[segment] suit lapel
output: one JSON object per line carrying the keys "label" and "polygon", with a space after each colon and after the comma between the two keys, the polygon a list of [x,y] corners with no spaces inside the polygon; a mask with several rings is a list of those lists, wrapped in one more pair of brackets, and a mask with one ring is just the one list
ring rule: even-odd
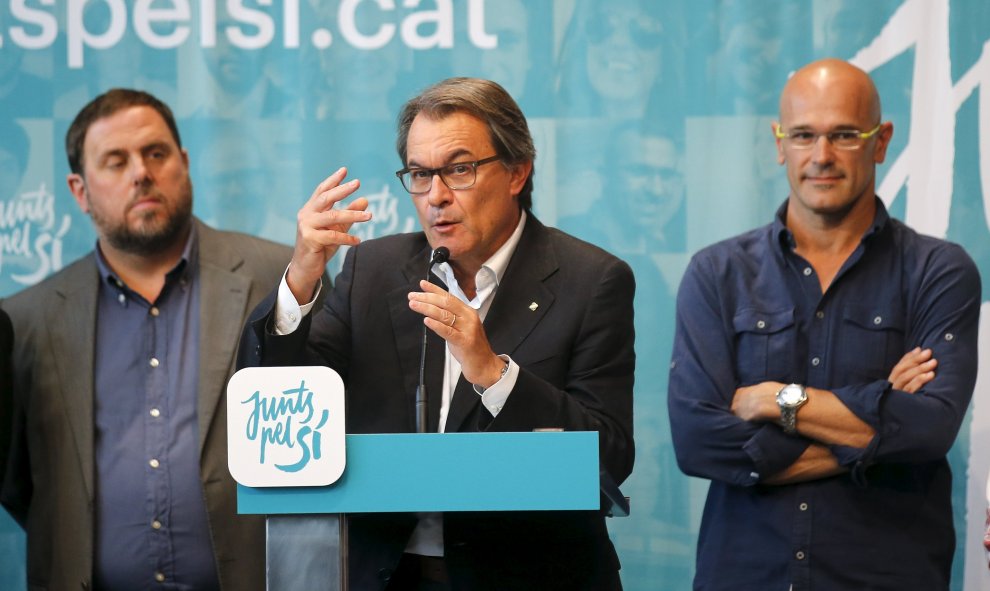
{"label": "suit lapel", "polygon": [[242,256],[228,248],[215,231],[197,221],[199,237],[199,259],[200,307],[198,403],[197,410],[199,433],[199,447],[201,455],[210,429],[225,391],[227,379],[233,367],[235,351],[247,311],[251,287],[251,279],[237,271],[244,263]]}
{"label": "suit lapel", "polygon": [[97,297],[100,279],[94,256],[90,254],[84,261],[69,268],[63,280],[55,289],[52,299],[49,317],[59,321],[48,323],[47,329],[52,345],[52,352],[60,386],[59,391],[71,432],[78,454],[86,492],[90,500],[94,499],[95,460],[94,455],[94,422],[95,338],[97,307]]}
{"label": "suit lapel", "polygon": [[[521,238],[500,283],[493,302],[484,322],[485,331],[492,348],[496,353],[512,355],[531,333],[544,317],[556,298],[543,281],[557,270],[558,264],[545,227],[534,216],[529,215]],[[462,377],[458,381],[448,414],[446,432],[461,431],[466,420],[480,404],[480,398],[473,390],[473,386]]]}

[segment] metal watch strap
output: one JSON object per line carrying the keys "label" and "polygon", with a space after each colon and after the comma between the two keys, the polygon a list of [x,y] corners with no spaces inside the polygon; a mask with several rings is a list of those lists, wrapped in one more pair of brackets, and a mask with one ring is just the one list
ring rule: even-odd
{"label": "metal watch strap", "polygon": [[[496,383],[502,379],[505,376],[509,369],[509,362],[506,361],[504,366],[501,370],[500,375]],[[474,386],[478,394],[482,394],[488,389],[476,384]]]}
{"label": "metal watch strap", "polygon": [[780,407],[781,419],[781,424],[784,432],[788,434],[794,434],[796,431],[796,415],[799,407]]}

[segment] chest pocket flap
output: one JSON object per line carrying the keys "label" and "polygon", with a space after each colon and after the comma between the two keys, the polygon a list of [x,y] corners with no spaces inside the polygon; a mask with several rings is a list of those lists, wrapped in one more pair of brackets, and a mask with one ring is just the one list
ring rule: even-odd
{"label": "chest pocket flap", "polygon": [[885,378],[891,369],[905,352],[904,333],[905,319],[901,308],[896,305],[858,304],[852,303],[845,306],[843,310],[843,323],[834,348],[837,366],[842,368],[846,378],[842,383],[855,383]]}
{"label": "chest pocket flap", "polygon": [[769,380],[785,381],[784,377],[792,369],[796,353],[797,338],[793,307],[769,312],[752,308],[741,309],[733,316],[733,325],[736,337],[736,374],[740,384],[751,384]]}

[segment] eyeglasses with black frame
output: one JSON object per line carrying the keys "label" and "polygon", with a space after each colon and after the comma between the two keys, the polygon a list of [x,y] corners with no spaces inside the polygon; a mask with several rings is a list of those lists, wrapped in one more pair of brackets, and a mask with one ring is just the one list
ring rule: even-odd
{"label": "eyeglasses with black frame", "polygon": [[434,176],[438,175],[447,187],[453,190],[461,190],[470,188],[475,184],[477,177],[477,167],[501,160],[500,156],[497,155],[471,162],[457,162],[433,169],[416,167],[399,170],[395,174],[408,192],[415,195],[431,191]]}
{"label": "eyeglasses with black frame", "polygon": [[856,150],[862,147],[866,141],[877,133],[881,128],[883,124],[879,123],[872,129],[865,132],[854,129],[839,129],[821,133],[805,129],[798,129],[785,132],[778,123],[775,128],[775,137],[786,141],[789,146],[795,149],[808,149],[816,145],[820,137],[825,137],[831,145],[838,149],[847,150]]}

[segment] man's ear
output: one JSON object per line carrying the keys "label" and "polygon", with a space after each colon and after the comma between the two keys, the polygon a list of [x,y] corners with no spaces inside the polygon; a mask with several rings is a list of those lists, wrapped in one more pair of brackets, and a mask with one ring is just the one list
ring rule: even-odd
{"label": "man's ear", "polygon": [[880,130],[876,133],[877,140],[874,153],[874,162],[878,164],[883,163],[885,159],[887,149],[889,146],[893,133],[893,123],[888,121],[882,124]]}
{"label": "man's ear", "polygon": [[779,122],[772,122],[771,125],[771,132],[775,138],[775,142],[777,150],[777,161],[779,165],[785,164],[786,159],[782,144],[782,140],[777,136],[777,132],[780,126]]}
{"label": "man's ear", "polygon": [[86,194],[85,180],[82,175],[74,173],[67,174],[67,182],[69,189],[77,203],[79,207],[84,213],[89,214],[89,206]]}
{"label": "man's ear", "polygon": [[519,164],[511,165],[510,170],[511,178],[510,182],[511,194],[517,197],[524,187],[526,181],[529,177],[532,170],[533,164],[531,161],[520,163]]}

